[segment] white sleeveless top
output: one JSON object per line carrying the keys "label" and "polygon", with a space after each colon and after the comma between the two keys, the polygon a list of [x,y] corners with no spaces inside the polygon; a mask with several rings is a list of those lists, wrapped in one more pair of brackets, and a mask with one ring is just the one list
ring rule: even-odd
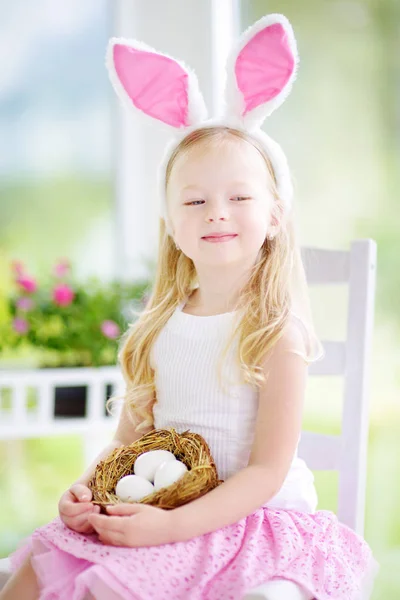
{"label": "white sleeveless top", "polygon": [[[241,381],[239,363],[236,358],[237,340],[230,348],[223,365],[223,376],[229,379],[222,390],[218,380],[218,361],[232,332],[236,311],[212,316],[194,316],[181,311],[187,301],[182,301],[160,333],[152,347],[150,356],[151,366],[154,370],[157,400],[153,408],[155,429],[174,427],[179,434],[188,429],[203,436],[207,442],[217,467],[219,478],[225,480],[243,468],[247,466],[253,441],[258,404],[258,392],[256,388]],[[296,450],[290,470],[281,489],[265,506],[311,512],[316,510],[318,501],[312,472],[298,456]]]}

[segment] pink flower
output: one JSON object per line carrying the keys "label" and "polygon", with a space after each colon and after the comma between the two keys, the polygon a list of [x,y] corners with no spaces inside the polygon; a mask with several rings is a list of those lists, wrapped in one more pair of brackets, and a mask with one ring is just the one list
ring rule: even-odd
{"label": "pink flower", "polygon": [[16,282],[19,285],[26,291],[30,293],[34,293],[35,292],[37,288],[37,284],[34,278],[30,277],[26,275],[21,275],[17,277]]}
{"label": "pink flower", "polygon": [[16,332],[20,334],[24,334],[28,331],[29,327],[29,326],[28,322],[24,319],[20,318],[15,318],[13,321],[13,327]]}
{"label": "pink flower", "polygon": [[53,271],[55,276],[60,278],[65,276],[65,275],[69,273],[71,266],[70,261],[67,259],[61,259],[54,267],[54,271]]}
{"label": "pink flower", "polygon": [[62,306],[68,306],[73,300],[75,296],[74,292],[68,285],[64,284],[59,284],[54,288],[53,293],[53,300],[57,305]]}
{"label": "pink flower", "polygon": [[114,321],[110,320],[104,320],[101,326],[101,330],[104,335],[108,338],[113,339],[117,338],[120,334],[120,329],[119,327]]}
{"label": "pink flower", "polygon": [[16,275],[21,276],[25,273],[24,272],[25,268],[24,265],[21,261],[15,260],[13,262],[12,260],[11,266],[12,270]]}
{"label": "pink flower", "polygon": [[16,303],[16,307],[19,309],[27,311],[33,308],[34,304],[33,300],[31,298],[25,297],[21,297],[17,299]]}

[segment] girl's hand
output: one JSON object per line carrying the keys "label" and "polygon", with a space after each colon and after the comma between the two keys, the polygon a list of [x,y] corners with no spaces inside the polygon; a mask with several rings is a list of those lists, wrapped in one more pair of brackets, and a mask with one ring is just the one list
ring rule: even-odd
{"label": "girl's hand", "polygon": [[87,518],[99,535],[99,540],[106,544],[131,547],[154,546],[178,541],[176,530],[174,526],[171,511],[139,503],[123,503],[106,507],[109,515],[91,514]]}
{"label": "girl's hand", "polygon": [[66,526],[75,531],[86,534],[93,533],[94,530],[88,519],[88,515],[100,512],[100,507],[91,503],[92,493],[89,488],[82,484],[74,484],[61,496],[58,507],[60,517]]}

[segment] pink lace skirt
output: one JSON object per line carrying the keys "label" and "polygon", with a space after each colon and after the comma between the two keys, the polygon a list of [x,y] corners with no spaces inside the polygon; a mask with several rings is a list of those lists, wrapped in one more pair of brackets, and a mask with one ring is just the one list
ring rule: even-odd
{"label": "pink lace skirt", "polygon": [[332,512],[323,510],[313,513],[279,510],[263,507],[235,524],[187,541],[151,547],[132,548],[108,546],[99,541],[96,534],[88,535],[79,534],[65,527],[59,518],[36,530],[10,558],[13,569],[17,568],[29,551],[34,553],[32,562],[41,586],[40,600],[82,600],[88,591],[98,600],[240,600],[248,591],[274,578],[286,578],[300,584],[318,600],[368,600],[379,566],[366,542],[353,531],[339,522]]}

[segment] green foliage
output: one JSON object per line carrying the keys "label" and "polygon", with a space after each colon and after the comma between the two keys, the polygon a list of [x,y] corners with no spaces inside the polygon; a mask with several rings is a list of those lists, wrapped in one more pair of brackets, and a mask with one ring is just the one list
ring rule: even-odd
{"label": "green foliage", "polygon": [[[140,311],[149,282],[145,281],[141,282],[127,283],[118,281],[102,282],[98,277],[92,276],[83,282],[75,280],[65,263],[56,264],[53,275],[43,277],[43,281],[39,284],[24,272],[21,265],[13,266],[17,270],[13,290],[6,300],[7,317],[0,325],[0,355],[8,350],[23,349],[40,350],[39,359],[39,366],[98,366],[115,364],[117,360],[118,341],[126,329],[131,315],[131,309]],[[21,301],[30,304],[21,307]]]}

